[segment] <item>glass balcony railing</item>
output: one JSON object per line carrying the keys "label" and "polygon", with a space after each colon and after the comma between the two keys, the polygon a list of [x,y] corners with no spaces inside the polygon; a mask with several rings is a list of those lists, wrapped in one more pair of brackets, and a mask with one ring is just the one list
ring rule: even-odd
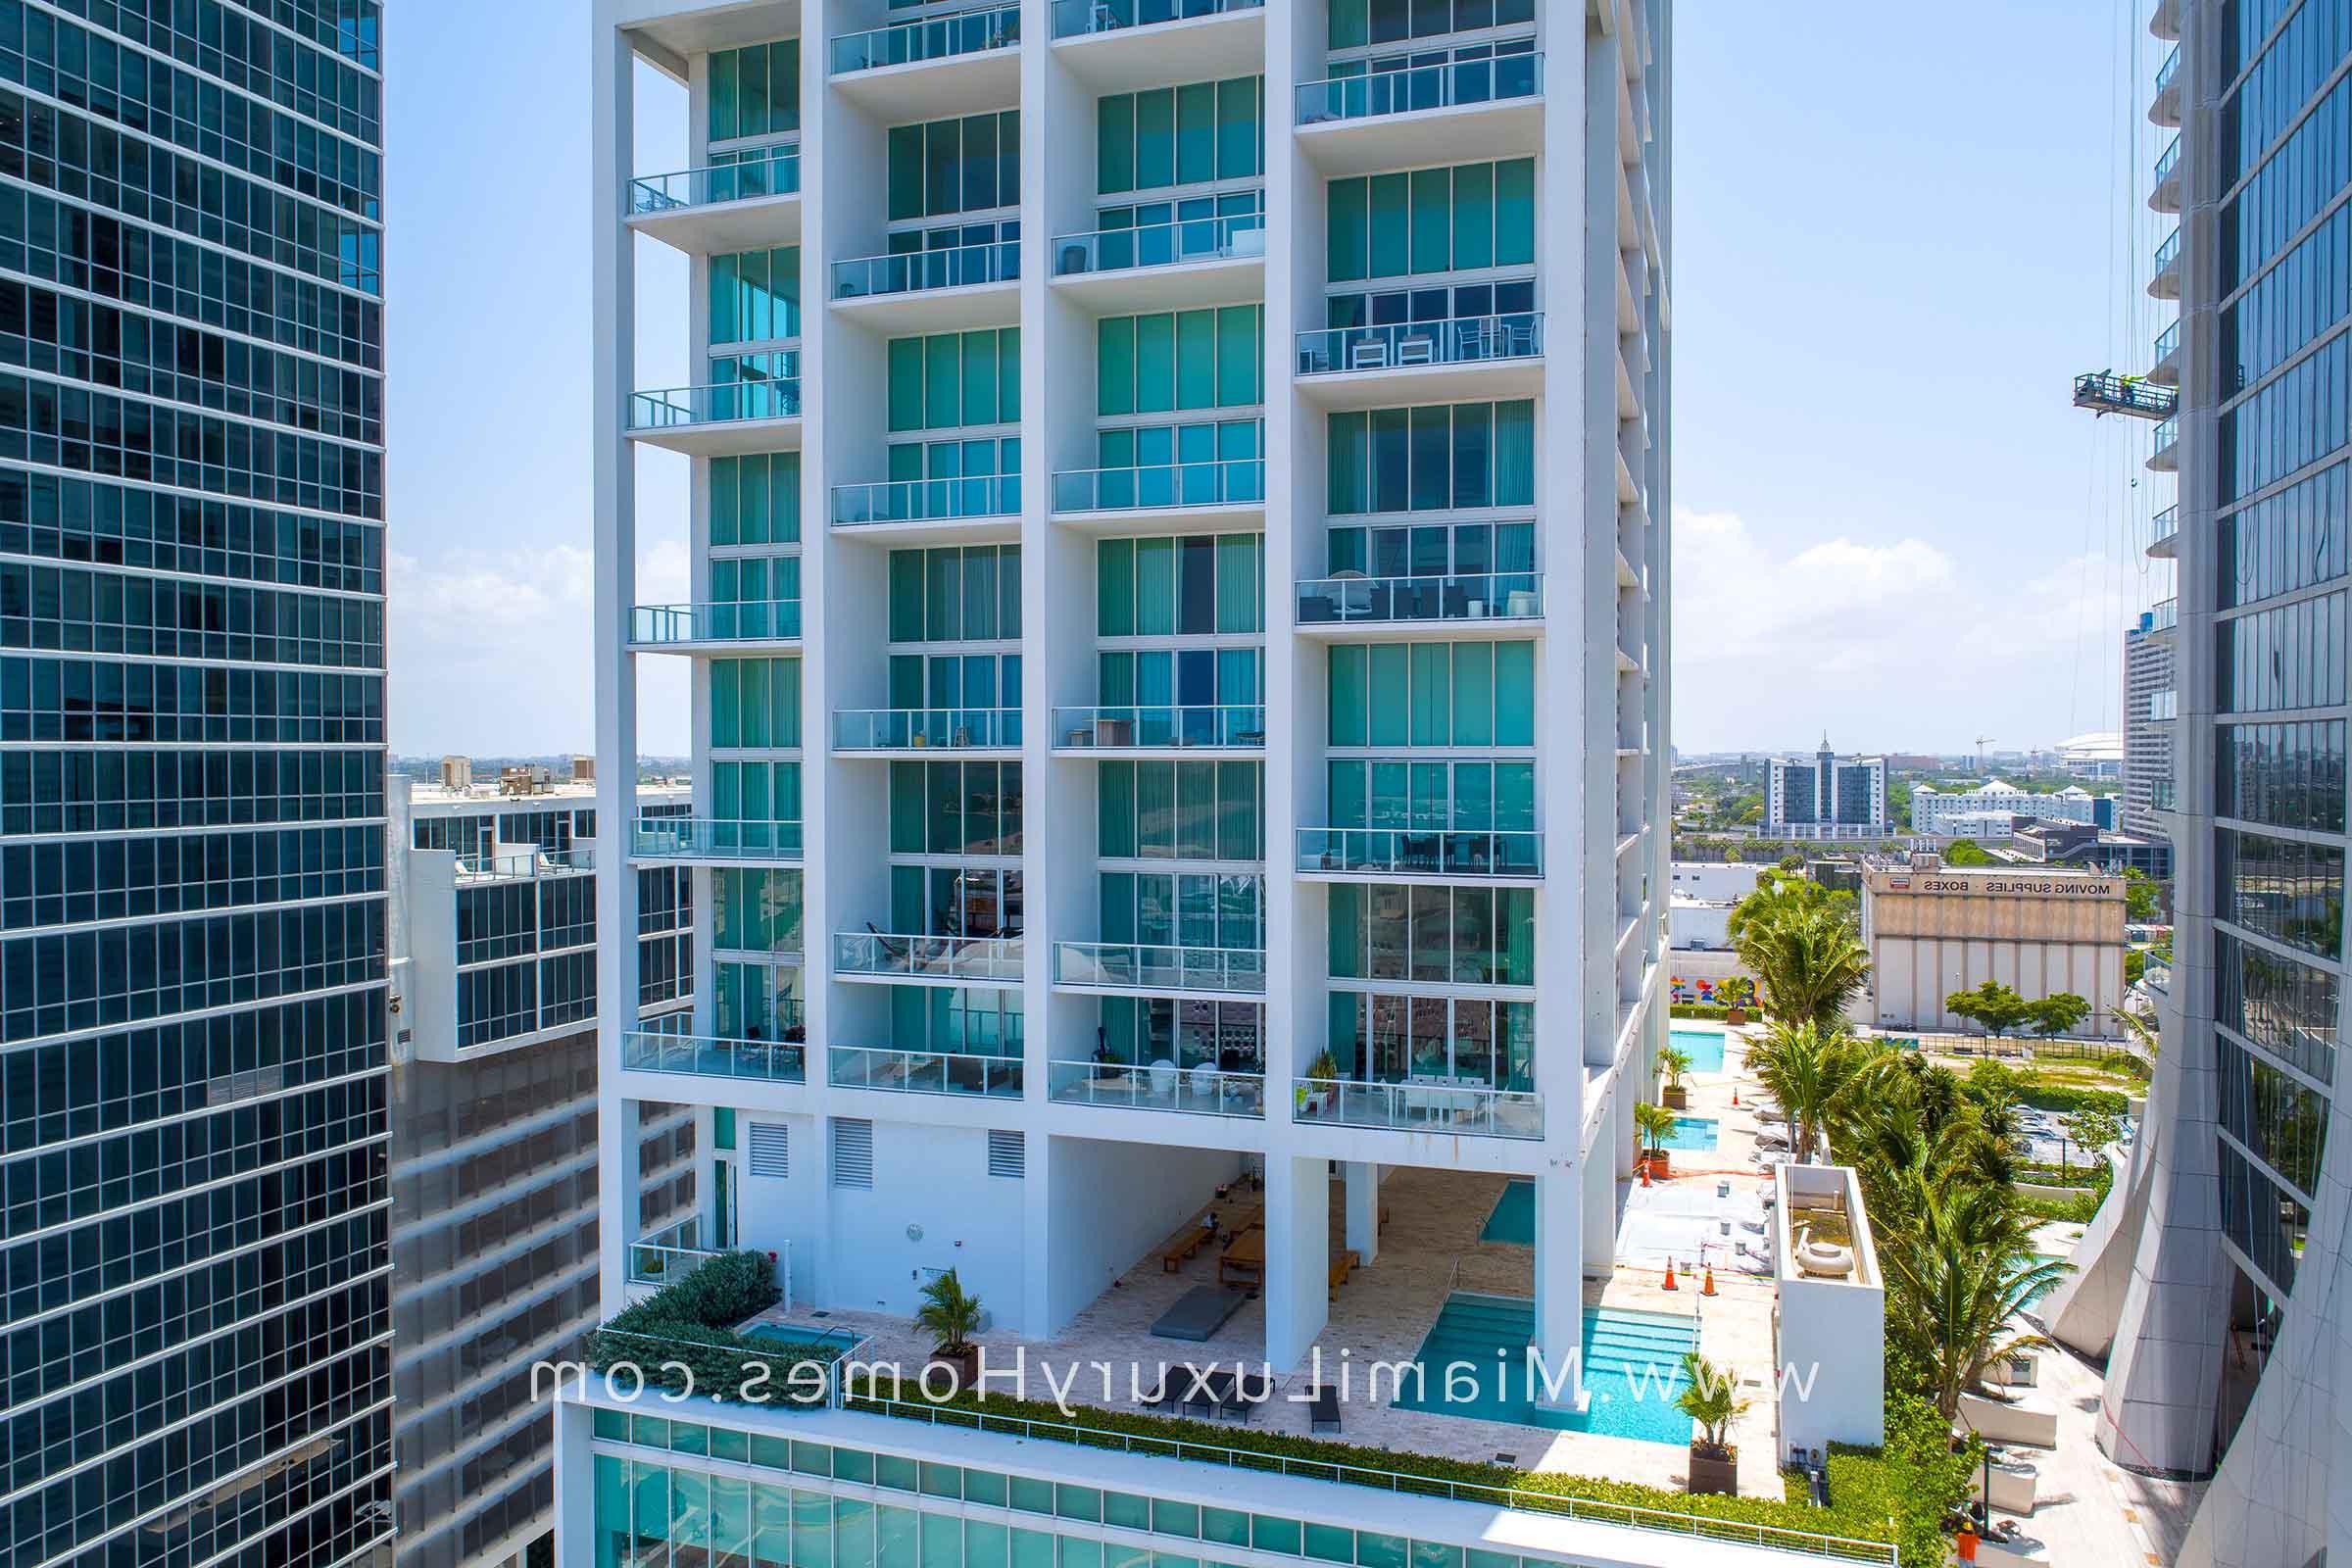
{"label": "glass balcony railing", "polygon": [[1540,357],[1544,351],[1544,313],[1516,313],[1508,315],[1305,331],[1297,335],[1297,373],[1302,376],[1340,372],[1519,360]]}
{"label": "glass balcony railing", "polygon": [[2162,274],[2171,269],[2178,259],[2180,243],[2180,230],[2177,226],[2159,246],[2153,256],[2153,273]]}
{"label": "glass balcony railing", "polygon": [[801,601],[752,601],[633,607],[630,621],[630,643],[643,646],[664,646],[752,641],[793,641],[802,637]]}
{"label": "glass balcony railing", "polygon": [[1301,624],[1367,624],[1483,619],[1533,619],[1543,614],[1541,574],[1525,572],[1380,578],[1349,575],[1298,583],[1296,618]]}
{"label": "glass balcony railing", "polygon": [[480,855],[458,858],[455,866],[456,880],[462,884],[531,879],[586,873],[594,870],[594,849],[585,847],[564,851],[542,850],[506,855]]}
{"label": "glass balcony railing", "polygon": [[1148,1066],[1059,1060],[1050,1066],[1050,1096],[1055,1102],[1256,1119],[1264,1115],[1265,1079],[1262,1073],[1223,1071],[1204,1064],[1182,1070],[1169,1061]]}
{"label": "glass balcony railing", "polygon": [[797,193],[801,187],[799,145],[785,144],[747,155],[738,162],[629,179],[626,189],[627,211],[632,217],[696,207]]}
{"label": "glass balcony railing", "polygon": [[2180,138],[2176,136],[2161,155],[2153,170],[2153,183],[2157,188],[2166,185],[2173,177],[2177,171],[2180,146]]}
{"label": "glass balcony railing", "polygon": [[838,301],[1008,281],[1019,278],[1019,243],[1011,239],[985,244],[880,256],[836,262],[831,269],[832,298]]}
{"label": "glass balcony railing", "polygon": [[1228,460],[1124,468],[1067,470],[1054,473],[1054,510],[1057,513],[1111,512],[1209,506],[1261,504],[1264,500],[1264,466],[1262,459]]}
{"label": "glass balcony railing", "polygon": [[1091,708],[1058,708],[1054,710],[1054,742],[1056,749],[1111,751],[1146,748],[1251,749],[1264,746],[1264,709],[1255,705],[1207,705],[1203,706],[1113,706]]}
{"label": "glass balcony railing", "polygon": [[1023,1060],[1018,1056],[1000,1056],[961,1053],[919,1052],[850,1046],[829,1047],[829,1082],[835,1087],[909,1093],[961,1095],[1000,1098],[1020,1098],[1023,1092]]}
{"label": "glass balcony railing", "polygon": [[836,933],[833,938],[833,969],[838,974],[1018,982],[1023,974],[1025,943],[1020,936],[965,937],[862,933]]}
{"label": "glass balcony railing", "polygon": [[831,495],[831,521],[834,526],[855,526],[898,522],[1016,516],[1021,509],[1019,476],[1005,475],[889,481],[834,486]]}
{"label": "glass balcony railing", "polygon": [[1018,748],[1021,743],[1021,710],[1017,709],[895,709],[837,710],[833,716],[833,746],[836,751],[894,751],[968,748]]}
{"label": "glass balcony railing", "polygon": [[2180,47],[2177,43],[2160,67],[2155,77],[2155,90],[2157,95],[2161,97],[2170,85],[2180,65]]}
{"label": "glass balcony railing", "polygon": [[1052,977],[1054,984],[1141,991],[1156,995],[1187,991],[1261,993],[1265,990],[1265,956],[1262,950],[1180,947],[1161,945],[1060,942],[1054,945]]}
{"label": "glass balcony railing", "polygon": [[632,431],[659,430],[735,421],[801,417],[800,380],[795,378],[728,383],[632,392],[628,412],[628,428]]}
{"label": "glass balcony railing", "polygon": [[1297,869],[1303,872],[1429,875],[1509,878],[1531,878],[1543,875],[1543,834],[1533,831],[1432,828],[1418,829],[1303,828],[1297,830]]}
{"label": "glass balcony railing", "polygon": [[677,816],[640,817],[632,824],[630,854],[637,858],[737,859],[800,862],[804,852],[804,827],[798,820],[734,820]]}
{"label": "glass balcony railing", "polygon": [[2179,348],[2180,323],[2177,318],[2156,338],[2153,349],[2153,363],[2159,365],[2172,358]]}
{"label": "glass balcony railing", "polygon": [[1239,258],[1262,258],[1265,251],[1265,220],[1262,214],[1237,214],[1057,236],[1054,241],[1054,270],[1056,276],[1117,271]]}
{"label": "glass balcony railing", "polygon": [[2152,436],[2151,463],[2168,456],[2176,443],[2178,432],[2177,416],[2167,417],[2156,426]]}
{"label": "glass balcony railing", "polygon": [[1544,55],[1540,52],[1523,52],[1481,59],[1448,62],[1304,83],[1296,88],[1297,122],[1300,126],[1529,97],[1542,92]]}
{"label": "glass balcony railing", "polygon": [[672,1223],[634,1242],[629,1246],[626,1271],[629,1284],[664,1285],[685,1275],[706,1260],[721,1255],[720,1250],[697,1246],[701,1236],[699,1215]]}
{"label": "glass balcony railing", "polygon": [[830,46],[831,74],[839,74],[902,65],[942,60],[1016,45],[1020,40],[1020,7],[1016,4],[994,4],[835,37]]}
{"label": "glass balcony railing", "polygon": [[[806,1083],[806,1045],[795,1040],[777,1042],[633,1031],[623,1034],[623,1069],[787,1083]],[[790,1010],[795,1027],[801,1011],[796,1003]]]}
{"label": "glass balcony railing", "polygon": [[1298,1120],[1339,1125],[1535,1140],[1543,1136],[1542,1101],[1537,1094],[1433,1077],[1396,1083],[1373,1083],[1302,1076],[1293,1081],[1294,1108]]}
{"label": "glass balcony railing", "polygon": [[2150,630],[2166,630],[2178,627],[2179,614],[2177,599],[2169,599],[2152,606]]}
{"label": "glass balcony railing", "polygon": [[1057,39],[1096,34],[1178,20],[1189,20],[1262,7],[1264,0],[1053,0],[1053,35]]}
{"label": "glass balcony railing", "polygon": [[2149,547],[2153,548],[2174,537],[2178,530],[2177,504],[2164,509],[2151,519],[2149,534]]}

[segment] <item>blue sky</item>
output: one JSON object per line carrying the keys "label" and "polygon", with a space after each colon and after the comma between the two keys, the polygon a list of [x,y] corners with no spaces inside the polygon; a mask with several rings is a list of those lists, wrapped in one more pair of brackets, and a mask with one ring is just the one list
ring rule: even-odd
{"label": "blue sky", "polygon": [[[2170,493],[2170,479],[2138,474],[2147,432],[2071,411],[2067,378],[2082,369],[2140,368],[2168,315],[2139,294],[2149,253],[2170,224],[2127,198],[2169,136],[2139,119],[2161,48],[2136,25],[2146,0],[1990,0],[1968,13],[1872,0],[1815,0],[1801,14],[1748,0],[1681,0],[1676,24],[1675,739],[1685,752],[1810,745],[1826,726],[1841,750],[1965,751],[1980,733],[2006,749],[2118,725],[2120,624],[2169,586],[2148,581],[2129,535]],[[407,753],[558,751],[591,745],[588,72],[584,0],[508,0],[469,10],[465,50],[416,25],[387,27],[393,746]],[[686,598],[679,460],[643,458],[643,597]],[[683,381],[683,265],[666,250],[642,248],[641,384]],[[684,751],[682,661],[650,661],[640,706],[648,750]],[[639,141],[641,170],[682,163],[682,105],[661,90]],[[481,62],[533,60],[488,88]]]}

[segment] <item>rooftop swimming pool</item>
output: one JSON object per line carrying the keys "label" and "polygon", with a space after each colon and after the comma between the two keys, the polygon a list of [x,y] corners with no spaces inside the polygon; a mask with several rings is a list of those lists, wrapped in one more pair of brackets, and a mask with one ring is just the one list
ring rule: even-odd
{"label": "rooftop swimming pool", "polygon": [[1691,1421],[1674,1406],[1683,1356],[1698,1343],[1694,1322],[1680,1317],[1603,1307],[1585,1307],[1580,1348],[1589,1407],[1581,1412],[1544,1406],[1544,1375],[1530,1370],[1529,1347],[1535,1331],[1534,1304],[1525,1298],[1456,1292],[1449,1295],[1412,1363],[1420,1375],[1405,1374],[1393,1402],[1397,1408],[1677,1445],[1690,1441]]}
{"label": "rooftop swimming pool", "polygon": [[1716,1074],[1724,1069],[1726,1057],[1726,1036],[1721,1031],[1670,1029],[1670,1044],[1690,1056],[1690,1071]]}
{"label": "rooftop swimming pool", "polygon": [[828,1351],[836,1355],[847,1353],[858,1344],[857,1336],[845,1328],[796,1324],[760,1323],[742,1331],[746,1338],[762,1341],[783,1348],[815,1351]]}

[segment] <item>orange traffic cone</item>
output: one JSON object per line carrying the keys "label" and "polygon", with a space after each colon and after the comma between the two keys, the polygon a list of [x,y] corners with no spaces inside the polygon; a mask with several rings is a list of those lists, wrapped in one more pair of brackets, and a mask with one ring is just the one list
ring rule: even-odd
{"label": "orange traffic cone", "polygon": [[1638,1165],[1641,1179],[1640,1184],[1643,1189],[1651,1186],[1650,1168],[1649,1163],[1645,1158],[1638,1161]]}
{"label": "orange traffic cone", "polygon": [[1739,1094],[1736,1085],[1732,1095],[1732,1105],[1737,1108],[1740,1102],[1739,1098]]}
{"label": "orange traffic cone", "polygon": [[1711,1265],[1706,1268],[1704,1275],[1704,1280],[1701,1292],[1702,1297],[1713,1297],[1717,1294]]}
{"label": "orange traffic cone", "polygon": [[1662,1288],[1669,1292],[1678,1290],[1673,1260],[1670,1258],[1667,1263]]}

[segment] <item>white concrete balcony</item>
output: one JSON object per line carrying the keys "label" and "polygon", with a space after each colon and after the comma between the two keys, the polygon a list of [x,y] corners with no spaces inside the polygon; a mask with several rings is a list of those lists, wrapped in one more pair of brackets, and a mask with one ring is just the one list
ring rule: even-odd
{"label": "white concrete balcony", "polygon": [[1165,1061],[1147,1066],[1080,1061],[1055,1061],[1050,1066],[1049,1097],[1054,1103],[1214,1116],[1250,1120],[1263,1119],[1266,1081],[1263,1073],[1224,1071],[1203,1063],[1185,1070]]}
{"label": "white concrete balcony", "polygon": [[1294,367],[1300,392],[1325,408],[1366,408],[1428,400],[1504,400],[1536,396],[1541,390],[1544,339],[1543,312],[1305,331],[1297,335]]}
{"label": "white concrete balcony", "polygon": [[1537,154],[1542,140],[1544,54],[1525,52],[1307,82],[1295,88],[1298,147],[1327,176],[1345,176],[1476,159],[1501,159]]}
{"label": "white concrete balcony", "polygon": [[1532,572],[1468,574],[1377,578],[1351,572],[1297,584],[1296,623],[1300,635],[1355,641],[1425,638],[1436,628],[1454,638],[1523,636],[1543,618],[1543,576]]}
{"label": "white concrete balcony", "polygon": [[1297,829],[1295,871],[1311,880],[1414,883],[1538,879],[1544,875],[1544,835],[1541,831],[1427,828],[1423,829],[1307,827]]}
{"label": "white concrete balcony", "polygon": [[1265,219],[1252,212],[1062,235],[1052,240],[1053,289],[1094,314],[1102,315],[1257,302],[1264,297]]}
{"label": "white concrete balcony", "polygon": [[837,980],[861,982],[1017,986],[1022,982],[1025,959],[1025,940],[1019,936],[965,937],[869,932],[836,933],[832,940],[832,972]]}
{"label": "white concrete balcony", "polygon": [[630,178],[623,190],[627,226],[693,256],[702,256],[799,243],[802,231],[800,148],[792,142],[743,155],[738,161],[691,170]]}
{"label": "white concrete balcony", "polygon": [[833,37],[827,58],[834,89],[888,124],[1012,107],[1019,99],[1020,4],[1002,1]]}
{"label": "white concrete balcony", "polygon": [[1264,0],[1053,0],[1051,15],[1054,57],[1097,94],[1260,74],[1264,59]]}
{"label": "white concrete balcony", "polygon": [[836,756],[898,758],[950,752],[968,758],[1018,758],[1021,748],[1022,714],[1019,709],[888,709],[836,710],[833,715],[832,750]]}
{"label": "white concrete balcony", "polygon": [[2183,0],[2159,0],[2147,25],[2151,35],[2163,40],[2178,40],[2180,36],[2180,27]]}
{"label": "white concrete balcony", "polygon": [[896,335],[924,330],[1016,324],[1019,311],[1019,242],[1003,239],[992,243],[837,261],[829,273],[832,308],[876,332]]}
{"label": "white concrete balcony", "polygon": [[2178,540],[2178,504],[2163,509],[2151,519],[2149,537],[2145,553],[2150,559],[2167,560],[2174,559]]}
{"label": "white concrete balcony", "polygon": [[1020,1055],[1001,1056],[968,1053],[908,1051],[834,1044],[828,1050],[828,1080],[832,1087],[897,1093],[1017,1099],[1023,1096],[1024,1064]]}
{"label": "white concrete balcony", "polygon": [[2174,472],[2178,470],[2177,439],[2178,433],[2177,416],[2167,418],[2156,427],[2153,438],[2154,445],[2145,465],[2149,470],[2161,472]]}
{"label": "white concrete balcony", "polygon": [[634,652],[702,655],[773,650],[799,646],[802,634],[800,600],[684,604],[632,607],[627,645]]}
{"label": "white concrete balcony", "polygon": [[683,816],[640,816],[631,824],[630,860],[640,863],[677,863],[799,865],[804,859],[804,824],[796,820],[743,820]]}
{"label": "white concrete balcony", "polygon": [[1055,990],[1082,994],[1202,997],[1233,1000],[1258,1000],[1265,992],[1265,955],[1263,950],[1184,947],[1170,945],[1081,942],[1058,942],[1054,945],[1052,982]]}
{"label": "white concrete balcony", "polygon": [[1089,533],[1113,537],[1230,531],[1262,519],[1265,508],[1264,461],[1255,458],[1125,468],[1066,470],[1054,473],[1052,514],[1056,523]]}
{"label": "white concrete balcony", "polygon": [[2158,385],[2177,388],[2180,380],[2180,322],[2177,319],[2161,333],[2154,344],[2151,367],[2147,379]]}
{"label": "white concrete balcony", "polygon": [[2150,297],[2162,300],[2178,300],[2180,292],[2181,258],[2180,251],[2180,229],[2177,226],[2160,245],[2154,255],[2152,274],[2146,290]]}
{"label": "white concrete balcony", "polygon": [[2149,209],[2159,213],[2178,214],[2181,211],[2181,173],[2180,164],[2180,140],[2177,135],[2163,153],[2154,169],[2153,185],[2148,200]]}
{"label": "white concrete balcony", "polygon": [[489,854],[458,857],[453,864],[453,878],[457,887],[592,874],[595,868],[593,849],[578,848],[566,851],[531,850],[509,854]]}
{"label": "white concrete balcony", "polygon": [[1113,706],[1057,708],[1053,710],[1053,751],[1065,757],[1111,753],[1123,758],[1188,756],[1203,752],[1261,756],[1265,748],[1264,710],[1260,705]]}
{"label": "white concrete balcony", "polygon": [[1017,541],[1020,533],[1020,477],[1005,475],[886,481],[833,486],[830,497],[830,526],[845,536],[871,538],[893,548],[912,544],[969,544]]}
{"label": "white concrete balcony", "polygon": [[1543,1138],[1543,1105],[1539,1095],[1434,1077],[1387,1083],[1300,1076],[1293,1084],[1295,1121],[1334,1126],[1515,1139]]}
{"label": "white concrete balcony", "polygon": [[626,415],[626,433],[635,440],[690,456],[707,457],[800,449],[803,426],[799,377],[632,392]]}
{"label": "white concrete balcony", "polygon": [[724,1254],[721,1250],[700,1247],[701,1229],[700,1216],[691,1216],[645,1235],[630,1245],[626,1260],[626,1281],[631,1286],[659,1287],[673,1282],[708,1260]]}
{"label": "white concrete balcony", "polygon": [[[623,1034],[622,1070],[793,1085],[806,1083],[806,1044],[796,1040],[775,1041],[701,1036],[639,1030]],[[796,1028],[801,1004],[790,1003],[790,1023]]]}

